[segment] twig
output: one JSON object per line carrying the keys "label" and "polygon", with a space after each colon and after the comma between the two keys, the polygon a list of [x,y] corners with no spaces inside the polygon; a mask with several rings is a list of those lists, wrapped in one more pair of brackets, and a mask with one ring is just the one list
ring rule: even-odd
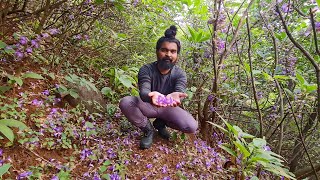
{"label": "twig", "polygon": [[251,80],[253,92],[255,102],[257,110],[258,110],[258,115],[260,126],[260,138],[264,137],[263,136],[263,124],[261,111],[259,107],[259,101],[258,103],[257,93],[255,85],[253,72],[252,67],[251,49],[251,36],[249,24],[249,18],[247,15],[246,20],[247,29],[248,37],[248,56],[250,67]]}
{"label": "twig", "polygon": [[314,17],[311,7],[310,10],[310,16],[312,28],[314,37],[315,46],[317,54],[320,56],[320,53],[317,40],[317,36],[315,26]]}

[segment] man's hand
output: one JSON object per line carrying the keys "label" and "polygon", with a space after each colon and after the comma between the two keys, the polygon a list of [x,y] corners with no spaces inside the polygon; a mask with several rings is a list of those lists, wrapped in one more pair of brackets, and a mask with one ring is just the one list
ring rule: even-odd
{"label": "man's hand", "polygon": [[167,95],[166,98],[167,99],[173,99],[173,101],[171,105],[169,105],[175,107],[180,105],[181,104],[181,100],[188,96],[186,93],[178,92],[174,92],[172,93]]}

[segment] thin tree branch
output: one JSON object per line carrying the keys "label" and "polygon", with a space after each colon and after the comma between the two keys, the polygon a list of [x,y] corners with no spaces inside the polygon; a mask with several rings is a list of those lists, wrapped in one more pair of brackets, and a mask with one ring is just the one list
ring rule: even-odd
{"label": "thin tree branch", "polygon": [[251,52],[251,35],[249,22],[249,18],[247,15],[246,20],[247,29],[248,37],[248,56],[250,67],[251,80],[253,92],[255,102],[257,110],[258,110],[258,117],[260,125],[260,136],[262,139],[263,135],[263,124],[261,111],[259,107],[259,101],[258,103],[257,93],[255,85],[253,72]]}
{"label": "thin tree branch", "polygon": [[310,18],[313,32],[315,45],[316,51],[319,56],[320,56],[320,53],[318,45],[317,36],[315,25],[314,19],[314,15],[311,8],[310,9]]}

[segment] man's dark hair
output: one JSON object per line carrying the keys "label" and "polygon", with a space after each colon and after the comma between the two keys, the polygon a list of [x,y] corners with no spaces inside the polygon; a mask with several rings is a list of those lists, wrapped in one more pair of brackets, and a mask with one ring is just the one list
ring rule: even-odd
{"label": "man's dark hair", "polygon": [[160,51],[159,50],[163,42],[173,42],[177,44],[178,52],[177,50],[178,54],[180,53],[180,49],[181,47],[180,42],[179,40],[175,38],[177,30],[176,26],[172,25],[173,26],[169,26],[171,27],[165,31],[165,36],[162,36],[162,37],[158,39],[156,46],[156,51]]}

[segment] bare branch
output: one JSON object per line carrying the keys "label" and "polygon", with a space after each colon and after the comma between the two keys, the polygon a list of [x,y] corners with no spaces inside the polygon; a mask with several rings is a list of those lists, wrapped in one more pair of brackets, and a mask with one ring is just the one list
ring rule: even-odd
{"label": "bare branch", "polygon": [[317,54],[320,56],[320,53],[317,40],[317,35],[315,25],[314,19],[314,15],[311,8],[310,9],[310,16],[312,28],[314,37],[315,46]]}

